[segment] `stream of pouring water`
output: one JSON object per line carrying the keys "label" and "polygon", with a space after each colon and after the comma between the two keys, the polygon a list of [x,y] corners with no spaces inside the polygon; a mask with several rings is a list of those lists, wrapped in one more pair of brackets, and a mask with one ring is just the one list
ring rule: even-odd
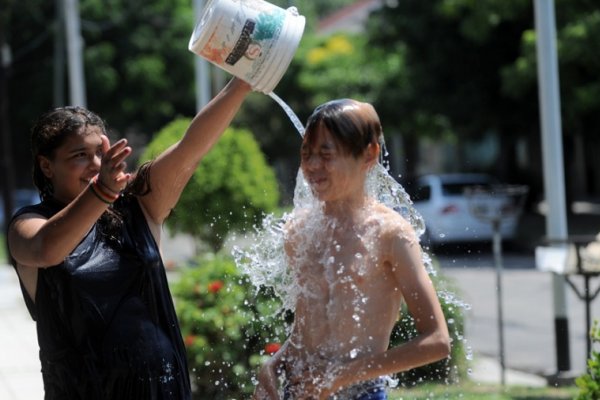
{"label": "stream of pouring water", "polygon": [[301,137],[304,137],[304,127],[302,123],[294,112],[285,101],[284,101],[277,95],[273,91],[268,95],[279,104],[288,116],[291,121],[299,133]]}

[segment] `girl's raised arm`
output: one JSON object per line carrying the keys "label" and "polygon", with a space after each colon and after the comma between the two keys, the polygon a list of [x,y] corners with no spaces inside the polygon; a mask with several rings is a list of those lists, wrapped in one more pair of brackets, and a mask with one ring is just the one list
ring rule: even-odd
{"label": "girl's raised arm", "polygon": [[160,224],[164,221],[176,204],[184,188],[194,172],[203,156],[210,150],[230,124],[251,88],[248,84],[237,78],[233,78],[194,118],[181,140],[174,144],[154,160],[149,171],[149,181],[152,192],[139,198],[147,215],[153,222]]}

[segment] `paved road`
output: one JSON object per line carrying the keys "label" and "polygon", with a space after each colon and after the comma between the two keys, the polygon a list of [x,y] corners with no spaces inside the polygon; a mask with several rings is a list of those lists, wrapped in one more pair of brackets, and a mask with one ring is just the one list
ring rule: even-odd
{"label": "paved road", "polygon": [[[508,367],[544,375],[549,375],[557,372],[554,330],[553,287],[552,273],[537,271],[533,254],[522,253],[512,254],[503,254],[503,268],[501,276],[504,337],[505,337],[505,362]],[[496,271],[492,252],[480,250],[473,253],[447,254],[438,256],[443,274],[453,280],[459,289],[459,296],[472,306],[467,313],[465,333],[467,340],[474,352],[499,359],[498,306],[496,286]],[[567,302],[570,342],[570,349],[572,373],[576,374],[585,371],[586,351],[585,303],[577,297],[573,289],[565,285],[564,290]],[[592,319],[600,319],[600,299],[592,303]],[[573,281],[579,284],[583,282],[580,277],[573,277]],[[591,282],[593,287],[600,285],[600,279]]]}

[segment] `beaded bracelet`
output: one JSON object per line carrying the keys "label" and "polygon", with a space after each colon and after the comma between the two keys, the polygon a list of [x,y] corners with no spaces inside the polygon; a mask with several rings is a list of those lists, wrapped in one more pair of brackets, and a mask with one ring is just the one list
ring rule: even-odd
{"label": "beaded bracelet", "polygon": [[107,193],[98,182],[98,176],[95,176],[90,182],[89,187],[92,192],[98,199],[106,204],[111,204],[119,198],[119,194],[115,194]]}

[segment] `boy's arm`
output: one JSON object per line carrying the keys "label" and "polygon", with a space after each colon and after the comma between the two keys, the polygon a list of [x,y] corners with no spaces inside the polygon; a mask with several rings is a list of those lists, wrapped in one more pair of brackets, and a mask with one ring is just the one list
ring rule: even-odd
{"label": "boy's arm", "polygon": [[444,316],[434,287],[422,261],[420,244],[411,229],[408,235],[406,227],[401,232],[397,232],[390,237],[382,239],[389,243],[386,257],[401,290],[409,312],[414,319],[418,334],[415,338],[401,345],[379,354],[372,355],[357,359],[336,368],[334,381],[332,386],[333,392],[339,388],[364,380],[376,379],[381,376],[408,370],[440,360],[448,356],[450,351],[449,336]]}
{"label": "boy's arm", "polygon": [[268,360],[262,365],[257,377],[258,383],[252,398],[254,400],[279,400],[280,398],[278,393],[279,389],[279,384],[278,377],[283,365],[282,361],[284,356],[283,356],[288,345],[287,340],[278,351]]}

